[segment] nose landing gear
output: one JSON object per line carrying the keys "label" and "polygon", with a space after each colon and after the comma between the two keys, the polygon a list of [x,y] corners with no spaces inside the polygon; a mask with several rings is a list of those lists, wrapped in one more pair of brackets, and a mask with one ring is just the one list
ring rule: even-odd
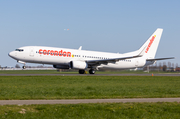
{"label": "nose landing gear", "polygon": [[26,65],[26,63],[22,61],[17,60],[18,63],[24,64],[25,65],[21,67],[24,69],[26,69],[25,63]]}
{"label": "nose landing gear", "polygon": [[23,69],[26,69],[26,66],[22,66]]}

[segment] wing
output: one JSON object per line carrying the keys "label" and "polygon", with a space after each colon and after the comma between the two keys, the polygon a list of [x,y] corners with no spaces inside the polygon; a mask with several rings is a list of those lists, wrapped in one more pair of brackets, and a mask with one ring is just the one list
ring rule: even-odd
{"label": "wing", "polygon": [[142,57],[144,55],[145,51],[146,46],[145,48],[144,46],[144,48],[138,55],[132,56],[123,57],[108,59],[94,60],[88,60],[86,61],[88,64],[92,66],[93,64],[93,66],[96,65],[105,64],[110,63],[114,63],[120,60],[132,59],[133,58]]}

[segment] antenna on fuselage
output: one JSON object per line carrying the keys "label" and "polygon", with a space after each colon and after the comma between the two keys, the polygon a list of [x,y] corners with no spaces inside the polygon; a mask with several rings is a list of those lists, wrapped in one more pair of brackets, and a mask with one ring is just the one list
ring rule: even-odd
{"label": "antenna on fuselage", "polygon": [[81,50],[82,48],[82,46],[80,46],[78,50]]}

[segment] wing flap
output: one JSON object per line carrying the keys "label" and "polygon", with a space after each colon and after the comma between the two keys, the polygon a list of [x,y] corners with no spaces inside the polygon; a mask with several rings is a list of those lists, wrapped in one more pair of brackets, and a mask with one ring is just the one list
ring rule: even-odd
{"label": "wing flap", "polygon": [[120,60],[133,59],[131,58],[141,57],[141,55],[138,55],[136,56],[125,57],[117,58],[108,59],[96,60],[91,60],[85,61],[89,64],[101,64],[114,63]]}
{"label": "wing flap", "polygon": [[106,59],[96,60],[91,60],[85,61],[89,64],[94,65],[101,64],[114,63],[120,60],[132,59],[133,58],[142,57],[144,55],[146,47],[143,47],[145,48],[141,51],[140,51],[138,55],[134,56],[130,56],[117,58]]}

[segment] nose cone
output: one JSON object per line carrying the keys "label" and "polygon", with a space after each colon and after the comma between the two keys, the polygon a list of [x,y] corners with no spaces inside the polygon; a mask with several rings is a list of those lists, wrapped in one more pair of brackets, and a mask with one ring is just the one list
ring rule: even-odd
{"label": "nose cone", "polygon": [[14,58],[15,54],[13,50],[12,52],[8,53],[9,56],[13,58]]}
{"label": "nose cone", "polygon": [[12,53],[11,51],[10,53],[7,54],[11,57]]}

